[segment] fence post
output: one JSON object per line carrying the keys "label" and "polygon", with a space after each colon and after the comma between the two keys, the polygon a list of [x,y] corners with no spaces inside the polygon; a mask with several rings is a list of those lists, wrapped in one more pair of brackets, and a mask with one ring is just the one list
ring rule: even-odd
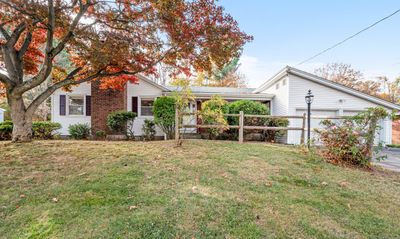
{"label": "fence post", "polygon": [[175,140],[178,144],[180,132],[179,131],[180,127],[179,126],[179,116],[178,107],[176,107],[175,110]]}
{"label": "fence post", "polygon": [[306,124],[305,126],[306,122],[306,113],[304,113],[303,116],[302,121],[303,119],[302,124],[301,139],[301,144],[304,144],[305,140],[305,128]]}
{"label": "fence post", "polygon": [[244,126],[244,115],[243,111],[240,111],[239,120],[239,143],[243,143]]}

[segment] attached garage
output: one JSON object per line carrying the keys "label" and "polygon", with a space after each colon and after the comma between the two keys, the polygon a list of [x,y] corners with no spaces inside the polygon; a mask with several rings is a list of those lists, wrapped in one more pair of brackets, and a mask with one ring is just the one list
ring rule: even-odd
{"label": "attached garage", "polygon": [[[272,102],[272,115],[302,115],[306,112],[307,106],[305,99],[308,89],[312,91],[314,98],[311,107],[313,116],[326,116],[330,117],[341,116],[352,116],[371,107],[382,107],[390,112],[400,110],[400,106],[373,96],[366,94],[306,72],[290,67],[286,67],[281,71],[260,87],[253,92],[268,93],[275,95]],[[390,118],[380,121],[379,141],[389,145],[392,141],[392,123]],[[301,131],[289,131],[287,134],[287,144],[299,144],[301,141]],[[295,127],[302,127],[302,119],[290,119],[290,126]],[[315,119],[311,121],[311,128],[319,128],[321,120]]]}

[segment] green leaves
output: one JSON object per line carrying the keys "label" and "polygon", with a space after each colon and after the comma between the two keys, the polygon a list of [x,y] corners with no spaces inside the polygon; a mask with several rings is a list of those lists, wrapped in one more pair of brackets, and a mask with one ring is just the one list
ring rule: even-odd
{"label": "green leaves", "polygon": [[111,112],[107,117],[107,126],[115,133],[122,133],[126,134],[127,132],[127,124],[129,121],[133,121],[136,117],[136,113],[132,112],[122,111]]}
{"label": "green leaves", "polygon": [[153,109],[154,121],[156,125],[160,127],[163,132],[167,135],[167,137],[171,139],[173,136],[175,124],[175,106],[176,100],[172,97],[158,97],[154,102]]}

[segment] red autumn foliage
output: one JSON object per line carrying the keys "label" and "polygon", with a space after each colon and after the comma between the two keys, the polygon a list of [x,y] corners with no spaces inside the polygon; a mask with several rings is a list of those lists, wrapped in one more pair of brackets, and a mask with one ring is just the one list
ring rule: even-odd
{"label": "red autumn foliage", "polygon": [[[27,130],[19,131],[19,127],[30,128],[24,121],[29,120],[38,106],[56,90],[62,87],[67,88],[71,85],[100,79],[103,88],[122,89],[127,81],[135,82],[139,73],[145,75],[157,75],[156,64],[161,63],[175,68],[174,74],[184,73],[188,75],[193,71],[211,71],[213,63],[221,67],[235,57],[239,57],[244,44],[253,38],[240,30],[236,21],[219,6],[215,0],[76,0],[0,0],[0,60],[7,74],[0,72],[0,83],[7,89],[10,108],[13,112],[15,134],[25,134]],[[23,93],[41,85],[50,75],[54,81],[28,106],[21,102]],[[60,54],[70,59],[63,59]]]}
{"label": "red autumn foliage", "polygon": [[[17,40],[13,46],[16,51],[20,51],[29,35],[30,42],[23,57],[23,66],[24,74],[29,75],[38,74],[42,64],[48,64],[45,58],[46,51],[45,46],[50,37],[53,41],[52,47],[56,48],[67,40],[61,48],[70,55],[71,66],[66,70],[79,69],[73,76],[74,81],[81,81],[87,78],[94,79],[102,78],[103,87],[120,88],[127,80],[136,81],[136,77],[119,77],[136,73],[149,74],[157,74],[154,65],[161,61],[176,68],[175,74],[182,73],[189,75],[192,69],[196,70],[211,71],[212,62],[221,66],[239,54],[244,43],[252,39],[238,28],[237,22],[212,0],[198,0],[194,1],[174,0],[163,0],[159,1],[145,0],[130,0],[100,1],[95,0],[77,1],[48,1],[41,0],[33,2],[25,0],[0,0],[0,6],[1,16],[0,23],[3,30],[11,34],[22,27]],[[54,19],[50,19],[49,11],[51,2],[54,6]],[[56,64],[55,56],[51,56],[52,64]],[[74,20],[78,20],[78,24],[74,25]],[[2,39],[2,46],[7,42]]]}

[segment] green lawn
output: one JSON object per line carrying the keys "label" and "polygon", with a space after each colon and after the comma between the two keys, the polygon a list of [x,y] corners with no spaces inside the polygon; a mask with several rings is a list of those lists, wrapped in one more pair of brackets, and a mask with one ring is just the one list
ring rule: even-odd
{"label": "green lawn", "polygon": [[304,155],[296,148],[255,143],[239,144],[235,142],[209,141],[186,141],[181,148],[173,148],[173,142],[107,142],[73,141],[38,141],[26,144],[0,143],[0,237],[7,238],[288,238],[392,238],[400,236],[400,174],[378,170],[371,172],[354,169],[346,169],[328,164],[317,158]]}

